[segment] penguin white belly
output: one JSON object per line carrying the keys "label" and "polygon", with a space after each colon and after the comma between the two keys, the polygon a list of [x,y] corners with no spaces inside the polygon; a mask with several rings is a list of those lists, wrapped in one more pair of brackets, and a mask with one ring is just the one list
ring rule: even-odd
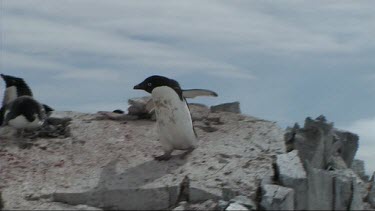
{"label": "penguin white belly", "polygon": [[197,141],[193,128],[190,112],[185,100],[181,100],[176,92],[172,88],[165,86],[155,88],[152,92],[152,98],[154,102],[158,129],[159,131],[159,138],[163,148],[168,149],[172,149],[185,150],[193,147],[196,145]]}
{"label": "penguin white belly", "polygon": [[3,105],[5,105],[14,100],[17,98],[17,88],[14,86],[13,86],[6,88],[4,95],[3,102],[2,106]]}
{"label": "penguin white belly", "polygon": [[19,129],[32,129],[37,128],[41,126],[42,126],[43,122],[35,115],[35,119],[33,122],[29,122],[23,115],[20,115],[15,118],[8,121],[8,124],[13,127]]}

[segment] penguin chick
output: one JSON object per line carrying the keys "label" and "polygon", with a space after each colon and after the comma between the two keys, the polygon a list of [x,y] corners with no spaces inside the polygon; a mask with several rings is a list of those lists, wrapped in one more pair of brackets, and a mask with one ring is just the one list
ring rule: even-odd
{"label": "penguin chick", "polygon": [[156,119],[160,142],[164,151],[163,155],[155,157],[156,160],[167,160],[171,158],[171,153],[175,150],[187,150],[187,154],[195,149],[198,141],[192,122],[191,114],[186,101],[184,97],[180,86],[177,81],[161,76],[155,75],[149,77],[139,84],[133,87],[134,89],[143,90],[152,94],[152,98],[155,108]]}

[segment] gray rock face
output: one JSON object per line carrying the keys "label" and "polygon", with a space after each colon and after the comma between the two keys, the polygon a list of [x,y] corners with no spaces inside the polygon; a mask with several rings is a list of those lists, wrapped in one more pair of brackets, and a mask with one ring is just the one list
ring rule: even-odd
{"label": "gray rock face", "polygon": [[[341,131],[334,128],[332,123],[327,123],[325,117],[321,116],[316,119],[307,118],[304,127],[300,128],[297,124],[292,128],[288,128],[284,138],[286,143],[288,154],[284,155],[278,155],[276,165],[279,170],[278,182],[280,185],[294,189],[296,195],[295,200],[295,208],[301,209],[297,203],[304,202],[309,210],[363,210],[365,206],[364,200],[368,194],[365,187],[365,183],[359,177],[365,178],[363,162],[353,160],[358,147],[358,136],[349,132]],[[298,169],[303,169],[303,167],[286,167],[296,165],[296,163],[303,163],[306,170],[307,182],[305,192],[298,188],[297,181],[293,187],[290,182],[285,182],[285,174],[296,175],[295,171]],[[293,158],[296,153],[297,148],[301,162],[293,162]],[[357,174],[350,169],[351,166],[356,170]],[[289,159],[279,159],[281,156]],[[287,178],[293,177],[289,175]],[[283,163],[288,162],[288,164]]]}
{"label": "gray rock face", "polygon": [[[103,209],[169,209],[177,206],[179,202],[188,200],[192,204],[200,204],[210,200],[217,201],[224,197],[223,190],[231,190],[233,196],[242,195],[254,201],[257,196],[260,180],[274,174],[272,165],[275,155],[285,153],[283,138],[284,131],[274,123],[252,117],[226,112],[206,113],[195,121],[193,125],[203,125],[207,123],[216,128],[216,131],[208,132],[196,127],[199,142],[197,148],[183,160],[179,158],[180,151],[174,152],[172,159],[163,162],[155,161],[153,157],[163,152],[156,138],[155,122],[148,120],[135,120],[117,121],[100,118],[101,114],[86,114],[71,112],[61,112],[59,116],[73,119],[69,127],[71,134],[68,138],[36,139],[30,149],[22,150],[16,147],[13,139],[2,140],[0,147],[0,185],[6,209],[78,210],[82,206],[95,207]],[[189,185],[182,185],[187,175],[189,179]]]}
{"label": "gray rock face", "polygon": [[336,130],[333,126],[333,123],[328,123],[325,118],[322,116],[314,120],[310,118],[306,119],[304,127],[291,129],[288,134],[294,133],[294,136],[292,140],[287,140],[289,145],[292,145],[292,148],[299,151],[299,155],[303,161],[308,161],[314,168],[321,169],[326,169],[330,164],[334,158],[331,156],[340,156],[349,168],[352,163],[358,147],[358,136],[349,132]]}
{"label": "gray rock face", "polygon": [[368,181],[369,179],[370,178],[366,175],[365,170],[365,164],[363,160],[355,159],[352,163],[351,169],[364,181]]}
{"label": "gray rock face", "polygon": [[278,168],[278,178],[281,185],[287,187],[294,189],[295,194],[294,207],[299,210],[303,210],[307,209],[307,176],[298,154],[297,149],[286,154],[277,155],[276,164]]}
{"label": "gray rock face", "polygon": [[262,199],[260,205],[262,210],[294,210],[294,191],[293,189],[280,186],[276,185],[266,185],[262,186]]}
{"label": "gray rock face", "polygon": [[237,113],[241,113],[240,108],[240,103],[238,102],[233,102],[231,103],[226,103],[214,106],[211,106],[211,112],[228,112]]}
{"label": "gray rock face", "polygon": [[372,180],[370,184],[370,190],[368,196],[368,201],[374,208],[375,206],[375,171],[372,177]]}
{"label": "gray rock face", "polygon": [[313,168],[307,164],[308,186],[308,210],[333,210],[333,197],[334,199],[333,190],[333,179],[332,175],[328,172],[320,169]]}

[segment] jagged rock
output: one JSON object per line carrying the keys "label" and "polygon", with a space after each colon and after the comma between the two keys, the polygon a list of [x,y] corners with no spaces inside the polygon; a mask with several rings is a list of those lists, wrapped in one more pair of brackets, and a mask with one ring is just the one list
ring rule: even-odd
{"label": "jagged rock", "polygon": [[278,178],[281,185],[287,187],[291,188],[295,191],[294,197],[295,195],[294,205],[295,209],[302,210],[307,209],[307,176],[298,154],[299,154],[297,150],[294,150],[286,154],[277,155],[276,163],[278,172]]}
{"label": "jagged rock", "polygon": [[368,181],[369,179],[370,178],[366,175],[365,170],[365,164],[363,160],[355,159],[352,164],[351,169],[364,181]]}
{"label": "jagged rock", "polygon": [[359,139],[358,135],[351,133],[347,131],[343,131],[335,129],[334,132],[335,134],[342,143],[342,147],[339,151],[341,155],[348,167],[351,167],[356,153],[358,149],[359,143]]}
{"label": "jagged rock", "polygon": [[235,203],[240,204],[244,206],[249,210],[257,210],[257,207],[255,202],[251,199],[245,196],[243,196],[239,195],[241,196],[237,196],[229,201],[232,203]]}
{"label": "jagged rock", "polygon": [[368,200],[370,204],[374,207],[375,207],[375,171],[372,177],[372,180],[370,186],[370,188],[368,196]]}
{"label": "jagged rock", "polygon": [[250,209],[248,209],[244,206],[238,203],[231,203],[226,209],[225,211],[247,211]]}
{"label": "jagged rock", "polygon": [[326,165],[326,162],[329,158],[330,149],[333,143],[333,132],[332,134],[333,124],[331,123],[327,123],[324,118],[318,118],[314,120],[310,118],[306,118],[304,127],[300,129],[296,130],[296,133],[294,143],[294,148],[299,151],[299,155],[302,161],[307,161],[314,167],[320,169],[324,169]]}
{"label": "jagged rock", "polygon": [[233,102],[231,103],[226,103],[214,106],[210,106],[212,107],[210,108],[211,112],[228,112],[237,113],[241,113],[240,108],[240,103],[238,102]]}
{"label": "jagged rock", "polygon": [[[324,117],[325,116],[321,116],[316,119],[306,118],[304,128],[299,128],[289,129],[289,133],[285,137],[291,137],[291,140],[286,140],[287,144],[292,143],[294,149],[298,150],[301,160],[309,162],[314,168],[325,169],[329,166],[332,161],[332,156],[341,156],[345,162],[347,167],[351,166],[353,160],[358,147],[358,136],[352,133],[338,130],[333,127],[333,123],[328,123]],[[293,137],[293,132],[295,133]]]}
{"label": "jagged rock", "polygon": [[328,172],[320,169],[312,168],[307,162],[306,167],[307,165],[308,187],[308,210],[332,210],[334,196],[333,187],[333,179],[332,175]]}
{"label": "jagged rock", "polygon": [[267,185],[262,186],[262,196],[261,200],[260,205],[263,210],[294,210],[294,190],[290,188],[288,188],[276,185],[271,185],[267,184]]}
{"label": "jagged rock", "polygon": [[348,168],[345,162],[341,156],[331,156],[330,159],[330,161],[328,161],[326,170],[337,170],[346,169]]}
{"label": "jagged rock", "polygon": [[211,200],[208,200],[202,203],[198,203],[189,205],[187,210],[205,210],[209,211],[218,210],[218,205],[215,201]]}

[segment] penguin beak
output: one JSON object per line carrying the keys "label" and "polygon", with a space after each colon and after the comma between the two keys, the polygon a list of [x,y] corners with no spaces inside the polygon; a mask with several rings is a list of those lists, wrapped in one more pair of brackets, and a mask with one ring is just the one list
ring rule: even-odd
{"label": "penguin beak", "polygon": [[132,89],[139,90],[144,90],[145,89],[142,83],[140,84],[139,84],[133,87],[135,88]]}

